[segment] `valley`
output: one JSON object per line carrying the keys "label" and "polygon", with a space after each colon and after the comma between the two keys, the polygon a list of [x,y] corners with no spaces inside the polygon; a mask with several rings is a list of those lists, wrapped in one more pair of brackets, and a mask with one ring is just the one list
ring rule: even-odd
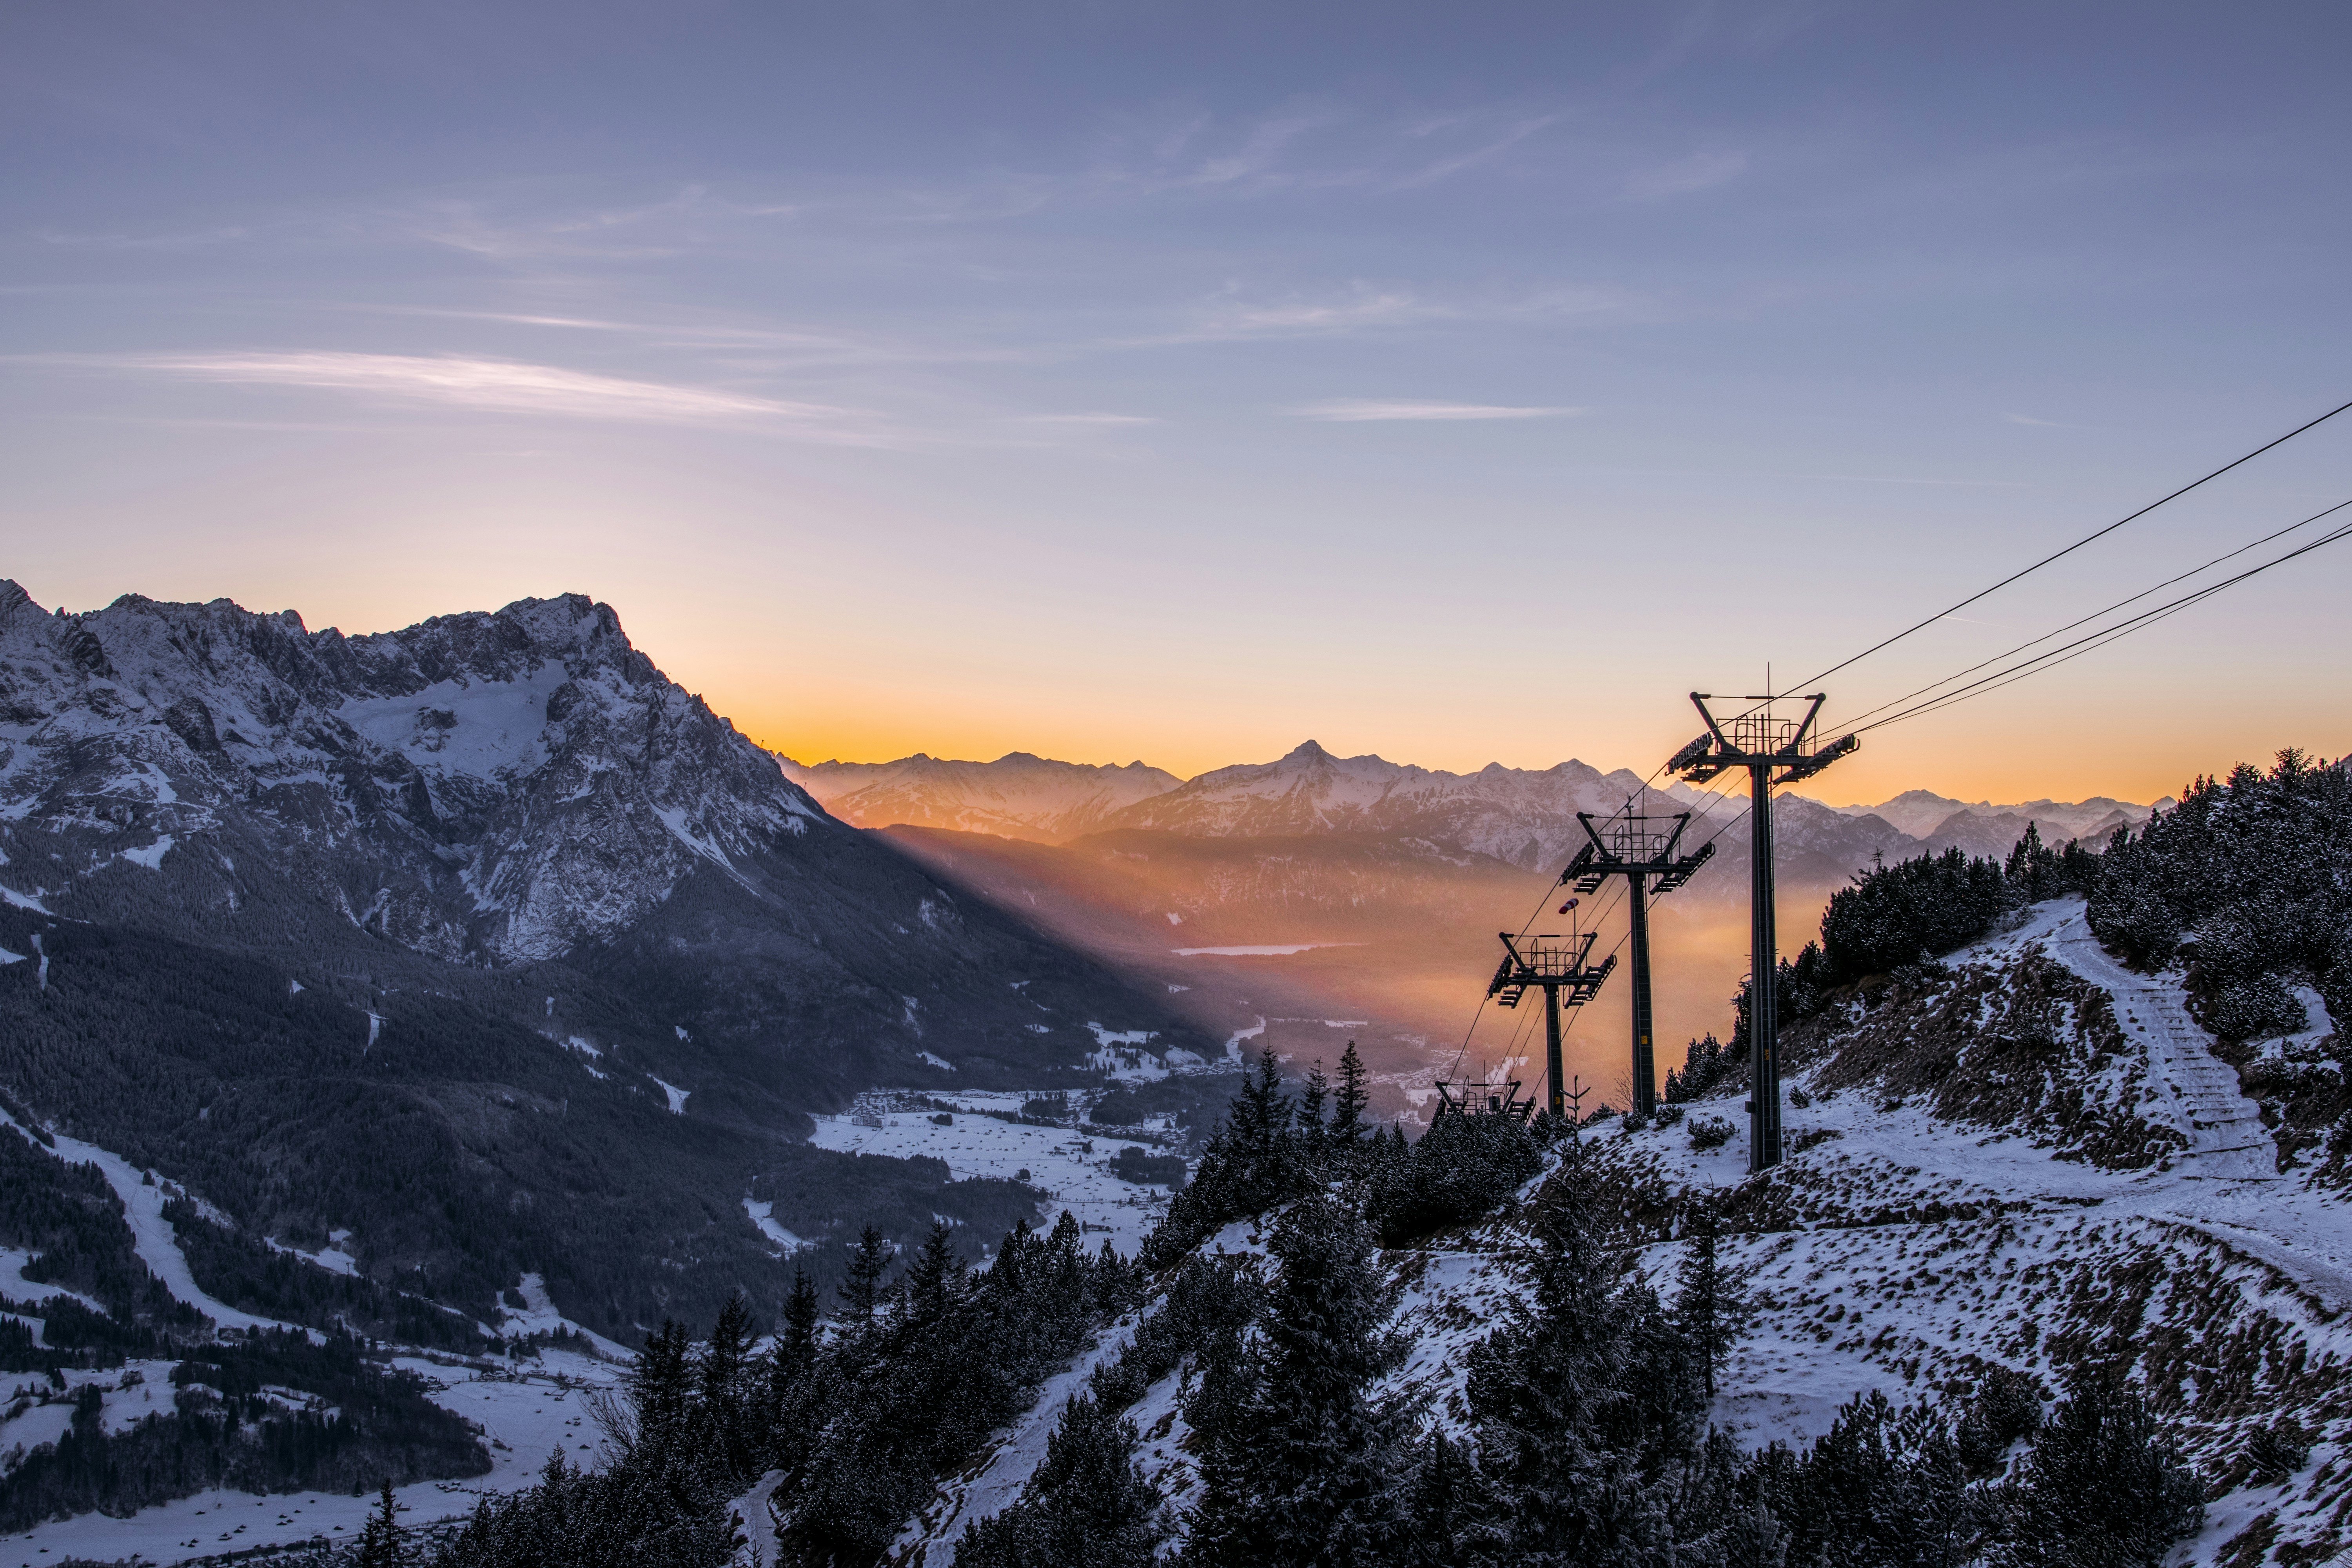
{"label": "valley", "polygon": [[[1289,1176],[1260,1168],[1255,1209],[1226,1214],[1241,1128],[1312,1143],[1329,1087],[1346,1078],[1358,1152],[1293,1154],[1376,1223],[1402,1357],[1363,1393],[1423,1440],[1485,1442],[1472,1366],[1496,1326],[1527,1321],[1546,1204],[1589,1189],[1618,1276],[1673,1298],[1701,1224],[1747,1309],[1706,1417],[1739,1453],[1810,1450],[1850,1419],[1859,1392],[1968,1408],[1996,1368],[2036,1380],[2047,1405],[2088,1364],[2127,1365],[2212,1494],[2193,1555],[2336,1539],[2336,1342],[2352,1275],[2317,1078],[2337,1035],[2312,969],[2295,1030],[2219,1039],[2202,972],[2117,953],[2107,921],[2009,837],[2046,828],[2074,878],[2189,809],[2179,803],[1965,803],[1913,792],[1874,809],[1780,799],[1782,929],[1840,942],[1864,891],[1893,866],[2011,864],[1997,929],[1939,958],[1790,994],[1789,1162],[1749,1177],[1733,1005],[1745,973],[1745,832],[1717,800],[1672,784],[1650,806],[1694,813],[1713,860],[1655,910],[1661,1065],[1684,1075],[1657,1122],[1629,1120],[1622,985],[1570,1020],[1586,1125],[1538,1121],[1511,1179],[1444,1170],[1437,1079],[1535,1079],[1534,1016],[1477,1006],[1498,931],[1590,921],[1557,883],[1583,813],[1620,810],[1641,781],[1582,765],[1454,775],[1318,748],[1195,777],[1040,760],[805,766],[771,757],[665,679],[592,600],[536,601],[362,640],[235,608],[126,601],[86,617],[43,616],[19,595],[0,607],[0,1121],[14,1195],[0,1205],[0,1321],[18,1382],[0,1438],[1,1563],[103,1552],[170,1562],[353,1540],[372,1510],[341,1479],[373,1467],[395,1481],[410,1530],[448,1533],[538,1505],[551,1453],[618,1478],[642,1461],[609,1413],[645,1396],[625,1370],[730,1313],[763,1377],[862,1377],[848,1362],[921,1321],[927,1289],[1052,1326],[989,1395],[993,1425],[921,1457],[892,1448],[891,1560],[948,1565],[982,1516],[1035,1505],[1066,1396],[1129,1374],[1141,1480],[1180,1522],[1211,1503],[1192,1379],[1223,1340],[1160,1343],[1148,1325],[1200,1267],[1277,1284]],[[769,1555],[874,1549],[883,1521],[817,1523],[825,1449],[719,1479]],[[97,1479],[169,1441],[205,1457],[120,1494]],[[877,1391],[877,1434],[940,1415]],[[267,1436],[266,1464],[229,1438],[242,1420]]]}

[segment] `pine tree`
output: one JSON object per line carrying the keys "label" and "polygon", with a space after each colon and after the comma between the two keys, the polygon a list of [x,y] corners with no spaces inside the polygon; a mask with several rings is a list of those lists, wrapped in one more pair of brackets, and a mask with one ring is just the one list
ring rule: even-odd
{"label": "pine tree", "polygon": [[1441,1430],[1433,1430],[1423,1449],[1405,1503],[1409,1544],[1403,1560],[1408,1568],[1461,1568],[1475,1560],[1473,1555],[1483,1535],[1484,1512],[1478,1474],[1460,1447]]}
{"label": "pine tree", "polygon": [[364,1525],[352,1568],[404,1568],[411,1560],[404,1533],[395,1518],[399,1510],[391,1479],[383,1481],[378,1506]]}
{"label": "pine tree", "polygon": [[1533,1266],[1533,1301],[1470,1351],[1466,1394],[1480,1441],[1481,1468],[1507,1542],[1507,1560],[1570,1563],[1645,1562],[1670,1550],[1673,1533],[1667,1510],[1675,1476],[1698,1450],[1696,1380],[1674,1363],[1679,1337],[1646,1290],[1612,1293],[1612,1270],[1600,1244],[1588,1175],[1566,1172],[1548,1184],[1537,1214],[1541,1248]]}
{"label": "pine tree", "polygon": [[1790,1534],[1773,1514],[1759,1492],[1751,1509],[1737,1513],[1716,1537],[1721,1568],[1785,1568]]}
{"label": "pine tree", "polygon": [[819,1300],[814,1288],[803,1270],[796,1265],[793,1284],[783,1309],[782,1343],[791,1348],[796,1356],[803,1358],[814,1353],[821,1315]]}
{"label": "pine tree", "polygon": [[1267,1247],[1280,1267],[1262,1322],[1262,1342],[1246,1350],[1233,1414],[1213,1424],[1202,1465],[1203,1495],[1193,1521],[1188,1557],[1212,1568],[1284,1568],[1309,1564],[1348,1568],[1391,1562],[1403,1539],[1405,1443],[1397,1413],[1369,1399],[1370,1385],[1400,1359],[1402,1342],[1381,1329],[1393,1302],[1392,1290],[1378,1268],[1369,1231],[1352,1214],[1318,1194],[1299,1199],[1276,1220]]}
{"label": "pine tree", "polygon": [[703,1352],[698,1371],[698,1410],[710,1458],[722,1466],[732,1479],[744,1480],[756,1473],[751,1417],[751,1347],[759,1336],[751,1311],[739,1292],[723,1305]]}
{"label": "pine tree", "polygon": [[1323,1110],[1329,1095],[1329,1081],[1318,1057],[1313,1062],[1304,1079],[1299,1104],[1298,1127],[1309,1141],[1318,1141],[1324,1132]]}
{"label": "pine tree", "polygon": [[1140,1437],[1134,1425],[1089,1397],[1068,1400],[1046,1453],[1018,1503],[995,1516],[979,1521],[962,1540],[953,1560],[955,1568],[1151,1568],[1159,1545],[1169,1533],[1160,1490],[1147,1480],[1133,1457]]}
{"label": "pine tree", "polygon": [[858,1242],[850,1254],[846,1276],[838,1291],[852,1318],[861,1326],[871,1321],[880,1297],[880,1281],[887,1269],[891,1255],[890,1244],[869,1221],[863,1226]]}
{"label": "pine tree", "polygon": [[2098,1371],[2077,1377],[2021,1462],[2011,1497],[2009,1538],[1995,1557],[2006,1568],[2155,1568],[2174,1543],[2201,1528],[2205,1513],[2201,1487],[2137,1390],[2111,1372]]}
{"label": "pine tree", "polygon": [[907,1290],[909,1311],[916,1321],[927,1321],[942,1313],[952,1300],[962,1275],[962,1268],[955,1254],[953,1226],[936,1218],[924,1244],[907,1270]]}
{"label": "pine tree", "polygon": [[1675,1321],[1693,1350],[1701,1371],[1705,1394],[1711,1402],[1717,1394],[1718,1373],[1738,1334],[1740,1304],[1724,1279],[1718,1261],[1718,1223],[1712,1205],[1704,1205],[1693,1222],[1678,1272],[1679,1291],[1675,1310]]}
{"label": "pine tree", "polygon": [[1348,1042],[1340,1058],[1333,1116],[1327,1129],[1327,1139],[1335,1146],[1350,1152],[1357,1148],[1364,1133],[1363,1117],[1369,1102],[1368,1076],[1353,1039]]}

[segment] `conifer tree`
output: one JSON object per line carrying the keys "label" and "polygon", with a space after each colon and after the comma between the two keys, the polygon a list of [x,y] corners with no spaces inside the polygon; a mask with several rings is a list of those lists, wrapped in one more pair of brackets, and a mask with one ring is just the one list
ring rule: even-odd
{"label": "conifer tree", "polygon": [[1406,1568],[1462,1568],[1471,1563],[1485,1533],[1479,1476],[1459,1446],[1436,1428],[1423,1447],[1405,1505],[1408,1543],[1403,1558]]}
{"label": "conifer tree", "polygon": [[923,1246],[908,1269],[907,1281],[908,1310],[915,1320],[923,1321],[937,1317],[952,1300],[962,1275],[962,1266],[955,1255],[953,1227],[942,1220],[935,1219]]}
{"label": "conifer tree", "polygon": [[1159,1546],[1168,1533],[1161,1492],[1146,1479],[1133,1457],[1140,1437],[1135,1426],[1091,1398],[1074,1397],[1066,1403],[1045,1455],[1018,1503],[976,1523],[959,1544],[953,1568],[1151,1568]]}
{"label": "conifer tree", "polygon": [[1691,1346],[1701,1373],[1705,1396],[1711,1401],[1717,1395],[1718,1373],[1738,1332],[1740,1304],[1725,1279],[1718,1261],[1718,1223],[1712,1204],[1702,1205],[1692,1225],[1678,1270],[1679,1291],[1675,1309],[1675,1322]]}
{"label": "conifer tree", "polygon": [[1262,1340],[1244,1352],[1241,1396],[1225,1417],[1212,1423],[1202,1464],[1203,1495],[1192,1525],[1187,1560],[1212,1568],[1287,1568],[1310,1564],[1366,1568],[1393,1561],[1404,1536],[1406,1447],[1397,1414],[1368,1397],[1370,1384],[1397,1361],[1404,1346],[1381,1327],[1393,1303],[1391,1289],[1378,1268],[1369,1231],[1352,1214],[1318,1194],[1297,1201],[1276,1222],[1267,1247],[1280,1267],[1262,1321]]}
{"label": "conifer tree", "polygon": [[[1570,1563],[1638,1562],[1669,1551],[1674,1532],[1667,1510],[1673,1478],[1697,1449],[1694,1379],[1650,1362],[1679,1339],[1646,1290],[1614,1295],[1593,1216],[1589,1176],[1574,1169],[1549,1183],[1538,1214],[1541,1248],[1533,1266],[1533,1301],[1470,1352],[1467,1392],[1495,1514],[1509,1536],[1507,1560]],[[1660,1384],[1654,1398],[1634,1385],[1643,1381]]]}
{"label": "conifer tree", "polygon": [[1721,1568],[1785,1568],[1790,1535],[1766,1504],[1760,1490],[1751,1508],[1736,1513],[1717,1535],[1717,1543]]}
{"label": "conifer tree", "polygon": [[751,1350],[759,1336],[749,1308],[740,1294],[731,1295],[721,1310],[704,1349],[698,1368],[698,1411],[711,1459],[722,1465],[730,1477],[740,1481],[757,1473],[749,1416],[752,1372]]}
{"label": "conifer tree", "polygon": [[1363,1116],[1369,1102],[1368,1076],[1353,1039],[1348,1041],[1340,1060],[1331,1120],[1326,1131],[1329,1142],[1344,1151],[1354,1152],[1364,1134]]}
{"label": "conifer tree", "polygon": [[859,1239],[850,1255],[846,1275],[838,1291],[852,1318],[859,1326],[871,1322],[880,1298],[880,1281],[891,1257],[890,1245],[870,1221],[862,1227]]}
{"label": "conifer tree", "polygon": [[364,1526],[353,1563],[354,1568],[404,1568],[411,1560],[404,1534],[396,1518],[399,1509],[391,1479],[383,1479],[378,1504]]}
{"label": "conifer tree", "polygon": [[1312,1063],[1303,1081],[1298,1111],[1298,1125],[1303,1134],[1310,1141],[1318,1141],[1325,1131],[1323,1110],[1330,1090],[1329,1080],[1318,1057]]}
{"label": "conifer tree", "polygon": [[2051,1416],[2021,1464],[2012,1494],[2007,1539],[1995,1559],[2006,1568],[2155,1568],[2176,1542],[2196,1532],[2205,1520],[2202,1489],[2139,1394],[2115,1373],[2102,1369],[2078,1377]]}

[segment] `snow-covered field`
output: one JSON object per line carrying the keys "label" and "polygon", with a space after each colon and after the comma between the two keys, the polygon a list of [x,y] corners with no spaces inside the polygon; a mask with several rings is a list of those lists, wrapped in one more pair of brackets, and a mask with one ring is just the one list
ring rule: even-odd
{"label": "snow-covered field", "polygon": [[[1028,1096],[1019,1092],[976,1092],[936,1099],[965,1108],[948,1127],[934,1123],[929,1111],[860,1110],[845,1115],[818,1117],[814,1142],[825,1149],[898,1157],[927,1156],[946,1162],[953,1177],[1024,1177],[1048,1193],[1047,1223],[1066,1208],[1087,1228],[1090,1242],[1107,1237],[1120,1252],[1132,1255],[1167,1205],[1167,1186],[1132,1184],[1110,1173],[1109,1163],[1123,1148],[1135,1147],[1153,1155],[1160,1150],[1143,1141],[1082,1133],[1071,1129],[1020,1124],[969,1112],[979,1108],[1016,1112]],[[861,1124],[861,1117],[880,1121],[880,1127]]]}
{"label": "snow-covered field", "polygon": [[[582,1464],[597,1459],[602,1439],[583,1402],[586,1392],[614,1384],[619,1367],[570,1352],[549,1351],[516,1363],[459,1363],[419,1357],[401,1357],[395,1364],[428,1378],[434,1401],[480,1425],[495,1467],[488,1475],[469,1480],[420,1483],[397,1489],[404,1525],[415,1527],[464,1517],[481,1495],[527,1486],[559,1445]],[[354,1540],[375,1500],[311,1492],[257,1497],[243,1492],[212,1491],[148,1508],[126,1520],[90,1514],[0,1539],[0,1568],[37,1568],[69,1558],[172,1563],[232,1551],[243,1552],[265,1546]],[[133,1364],[147,1378],[143,1386],[107,1395],[108,1426],[127,1425],[147,1412],[150,1396],[161,1412],[171,1409],[169,1362]],[[37,1408],[0,1429],[0,1445],[43,1440],[18,1432],[37,1415],[64,1430],[63,1403]],[[118,1384],[128,1368],[105,1373],[68,1374],[74,1384]]]}

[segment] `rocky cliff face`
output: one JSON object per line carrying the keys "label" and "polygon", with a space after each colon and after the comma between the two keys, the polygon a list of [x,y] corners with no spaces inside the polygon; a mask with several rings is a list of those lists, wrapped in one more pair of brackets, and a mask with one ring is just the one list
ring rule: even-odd
{"label": "rocky cliff face", "polygon": [[239,883],[235,852],[279,849],[296,883],[348,921],[415,950],[447,959],[496,963],[551,958],[627,929],[699,868],[739,879],[809,833],[840,829],[756,747],[631,647],[611,609],[580,595],[520,602],[500,611],[439,617],[399,632],[355,637],[306,630],[298,616],[126,597],[91,615],[45,615],[12,583],[0,584],[0,815],[47,851],[15,872],[68,908],[89,889],[172,868],[234,913]]}

